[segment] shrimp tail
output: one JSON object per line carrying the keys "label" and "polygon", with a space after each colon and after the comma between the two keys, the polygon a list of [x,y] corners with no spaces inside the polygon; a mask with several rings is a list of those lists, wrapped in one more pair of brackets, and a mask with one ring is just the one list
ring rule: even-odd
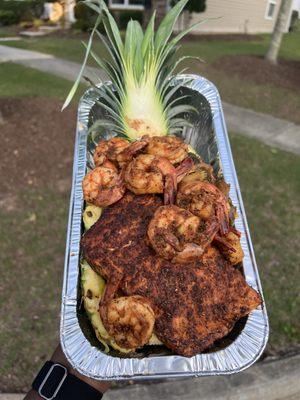
{"label": "shrimp tail", "polygon": [[216,211],[216,213],[217,219],[220,225],[220,230],[222,235],[226,235],[229,231],[229,220],[228,215],[226,211],[226,204],[222,202],[222,204],[217,204]]}
{"label": "shrimp tail", "polygon": [[174,204],[175,202],[176,195],[177,191],[177,180],[175,174],[169,174],[165,176],[164,193],[164,204],[166,205],[170,204]]}
{"label": "shrimp tail", "polygon": [[202,248],[204,249],[209,246],[214,239],[217,234],[219,230],[219,223],[216,221],[211,221],[207,226],[205,230],[201,234],[201,240],[199,244],[201,244]]}
{"label": "shrimp tail", "polygon": [[205,251],[207,246],[201,246],[194,243],[187,243],[184,247],[171,261],[171,262],[176,263],[188,263],[192,262],[196,259],[198,259],[202,257]]}
{"label": "shrimp tail", "polygon": [[164,204],[166,205],[170,204],[174,204],[175,202],[177,191],[177,185],[191,169],[194,165],[193,160],[189,157],[187,157],[174,171],[174,173],[168,174],[165,177],[164,200]]}
{"label": "shrimp tail", "polygon": [[117,271],[115,271],[110,278],[105,287],[105,290],[103,296],[101,300],[101,304],[103,305],[108,303],[108,302],[114,298],[114,296],[118,289],[122,278],[122,274]]}
{"label": "shrimp tail", "polygon": [[176,237],[173,233],[166,231],[161,234],[164,236],[165,241],[169,244],[177,251],[182,251],[182,246],[179,241],[177,237]]}
{"label": "shrimp tail", "polygon": [[231,226],[229,227],[229,231],[233,233],[240,238],[241,236],[241,232],[236,229],[235,227]]}
{"label": "shrimp tail", "polygon": [[140,140],[136,141],[132,143],[126,148],[124,149],[122,153],[132,157],[138,152],[145,148],[148,144],[149,141],[147,137],[145,136]]}
{"label": "shrimp tail", "polygon": [[217,234],[214,239],[216,242],[222,245],[228,249],[230,251],[235,253],[236,251],[236,249],[232,246],[225,240],[222,238]]}
{"label": "shrimp tail", "polygon": [[177,183],[179,183],[190,171],[193,168],[194,164],[194,163],[192,159],[193,158],[187,157],[182,162],[176,169],[176,173]]}

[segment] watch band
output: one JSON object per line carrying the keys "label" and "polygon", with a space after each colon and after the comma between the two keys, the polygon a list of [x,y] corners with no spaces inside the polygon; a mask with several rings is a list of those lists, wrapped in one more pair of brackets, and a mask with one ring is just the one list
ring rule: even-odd
{"label": "watch band", "polygon": [[69,374],[67,369],[65,366],[49,361],[47,361],[43,366],[34,380],[32,384],[32,388],[37,391],[41,398],[48,400],[98,400],[102,398],[103,394],[98,391],[72,374]]}

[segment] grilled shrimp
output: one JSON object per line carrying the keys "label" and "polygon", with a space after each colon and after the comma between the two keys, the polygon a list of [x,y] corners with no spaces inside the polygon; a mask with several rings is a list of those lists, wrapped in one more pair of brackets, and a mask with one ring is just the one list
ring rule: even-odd
{"label": "grilled shrimp", "polygon": [[109,334],[120,347],[132,350],[143,346],[148,342],[152,334],[155,321],[155,315],[150,303],[146,298],[137,295],[114,298],[117,292],[123,275],[121,270],[115,269],[112,273],[106,285],[104,293],[100,303],[99,312],[104,325]]}
{"label": "grilled shrimp", "polygon": [[148,145],[146,149],[146,153],[157,156],[167,158],[172,164],[176,164],[181,162],[187,157],[188,153],[188,146],[183,141],[178,138],[174,136],[154,136],[149,139]]}
{"label": "grilled shrimp", "polygon": [[148,137],[144,135],[141,139],[136,141],[132,143],[121,152],[117,155],[117,160],[118,162],[120,167],[123,167],[132,160],[135,155],[146,147],[148,143]]}
{"label": "grilled shrimp", "polygon": [[175,168],[167,159],[146,154],[142,154],[132,160],[125,168],[123,176],[127,188],[136,194],[155,193],[164,193],[164,177],[168,176],[171,181],[175,180]]}
{"label": "grilled shrimp", "polygon": [[183,178],[182,183],[194,182],[201,181],[213,183],[215,182],[215,179],[212,166],[201,161],[196,160],[198,161],[187,175]]}
{"label": "grilled shrimp", "polygon": [[114,137],[108,140],[100,141],[98,145],[95,150],[93,157],[96,168],[97,167],[103,164],[105,160],[109,160],[116,163],[118,154],[120,153],[131,144],[126,140],[122,138],[116,137]]}
{"label": "grilled shrimp", "polygon": [[123,176],[126,187],[136,194],[157,193],[164,193],[164,204],[170,204],[174,203],[176,194],[177,184],[191,166],[191,164],[188,160],[184,162],[176,168],[172,165],[168,159],[147,154],[141,154],[131,161],[125,168],[123,172]]}
{"label": "grilled shrimp", "polygon": [[84,198],[86,201],[99,207],[105,207],[110,205],[116,202],[123,197],[126,189],[122,180],[115,165],[109,161],[105,161],[104,164],[96,168],[87,174],[84,178],[82,184]]}
{"label": "grilled shrimp", "polygon": [[116,343],[123,348],[134,350],[135,349],[143,346],[148,342],[152,334],[155,321],[155,316],[148,300],[141,296],[136,295],[132,296],[122,297],[112,299],[106,304],[100,305],[100,312],[104,325],[110,336],[112,336]]}
{"label": "grilled shrimp", "polygon": [[241,233],[234,228],[230,227],[229,232],[225,235],[221,237],[218,235],[215,236],[215,244],[220,250],[224,257],[233,265],[235,265],[243,261],[244,254],[241,246],[240,239]]}
{"label": "grilled shrimp", "polygon": [[217,223],[213,222],[208,225],[197,216],[186,210],[173,205],[162,206],[157,209],[148,227],[148,237],[152,246],[157,253],[164,258],[172,261],[182,263],[189,262],[202,257],[206,249],[213,240],[218,231],[219,227]]}
{"label": "grilled shrimp", "polygon": [[176,202],[179,207],[185,208],[205,221],[217,221],[220,227],[221,234],[223,235],[227,233],[229,229],[229,214],[230,208],[226,196],[214,185],[207,182],[197,181],[191,182],[183,182],[179,185]]}

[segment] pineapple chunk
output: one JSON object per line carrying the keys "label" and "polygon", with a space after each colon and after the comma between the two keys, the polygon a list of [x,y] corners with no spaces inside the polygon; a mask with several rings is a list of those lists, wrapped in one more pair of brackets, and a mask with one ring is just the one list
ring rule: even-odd
{"label": "pineapple chunk", "polygon": [[85,309],[99,341],[103,344],[105,348],[105,352],[109,352],[108,343],[115,349],[123,353],[127,353],[133,351],[130,349],[124,349],[120,347],[115,343],[114,339],[110,337],[104,326],[100,316],[99,309],[99,303],[103,294],[105,287],[105,280],[93,270],[87,262],[83,261],[81,264],[81,281],[83,297],[83,301]]}
{"label": "pineapple chunk", "polygon": [[91,204],[88,204],[85,209],[83,213],[83,220],[85,228],[85,230],[87,230],[91,228],[97,221],[100,217],[102,213],[102,208],[95,206]]}
{"label": "pineapple chunk", "polygon": [[152,334],[149,340],[148,345],[161,345],[163,344],[158,338],[155,333],[152,333]]}
{"label": "pineapple chunk", "polygon": [[105,288],[105,283],[104,279],[93,270],[85,260],[81,265],[82,274],[81,276],[81,280],[83,297],[84,307],[95,330],[103,339],[108,339],[109,336],[103,324],[98,311],[99,309],[99,304],[100,300]]}
{"label": "pineapple chunk", "polygon": [[188,145],[188,153],[191,153],[197,156],[198,156],[198,155],[194,148],[189,144]]}
{"label": "pineapple chunk", "polygon": [[[105,280],[93,270],[87,262],[83,261],[81,264],[81,282],[84,306],[91,323],[95,331],[95,333],[97,338],[103,345],[107,354],[109,350],[108,344],[113,348],[123,353],[129,353],[132,349],[126,349],[119,347],[112,337],[110,337],[104,326],[99,313],[99,303],[105,289]],[[154,333],[153,333],[149,341],[148,345],[161,345],[161,342]]]}

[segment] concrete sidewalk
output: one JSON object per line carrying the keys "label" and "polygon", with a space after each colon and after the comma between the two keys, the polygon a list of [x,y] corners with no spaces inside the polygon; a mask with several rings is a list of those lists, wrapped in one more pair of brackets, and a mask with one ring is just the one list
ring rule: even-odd
{"label": "concrete sidewalk", "polygon": [[[0,45],[0,63],[7,62],[11,62],[33,68],[43,72],[49,73],[71,81],[75,81],[81,68],[80,64],[70,61],[57,58],[51,55],[38,52],[20,49],[2,45]],[[87,67],[85,71],[84,75],[96,82],[98,77],[101,81],[105,78],[104,73],[95,68]],[[84,79],[82,79],[83,83]]]}
{"label": "concrete sidewalk", "polygon": [[[250,110],[224,103],[223,104],[227,126],[229,131],[239,133],[260,140],[268,145],[292,152],[296,154],[300,154],[300,126],[285,120],[275,118],[269,115],[258,113]],[[54,56],[33,51],[24,50],[7,46],[0,45],[0,63],[10,61],[16,63],[45,72],[73,81],[75,80],[80,69],[80,64],[62,59],[55,58]],[[105,74],[97,69],[93,68],[87,68],[84,75],[97,82],[97,77],[101,80],[105,80]]]}
{"label": "concrete sidewalk", "polygon": [[296,154],[300,154],[300,126],[288,121],[276,118],[270,115],[254,112],[254,111],[236,106],[223,102],[223,107],[228,131],[240,133],[246,136],[255,138],[267,144]]}
{"label": "concrete sidewalk", "polygon": [[0,46],[0,63],[7,62],[13,62],[18,63],[23,60],[45,59],[53,59],[55,58],[51,55],[38,52],[20,49],[19,49],[12,47],[1,45]]}
{"label": "concrete sidewalk", "polygon": [[[135,384],[122,388],[109,391],[103,396],[103,400],[211,400],[300,400],[300,355],[297,355],[274,361],[266,361],[258,363],[254,366],[245,371],[235,375],[177,380],[172,380],[156,383]],[[0,400],[19,400],[23,399],[23,395],[17,394],[0,394]]]}

